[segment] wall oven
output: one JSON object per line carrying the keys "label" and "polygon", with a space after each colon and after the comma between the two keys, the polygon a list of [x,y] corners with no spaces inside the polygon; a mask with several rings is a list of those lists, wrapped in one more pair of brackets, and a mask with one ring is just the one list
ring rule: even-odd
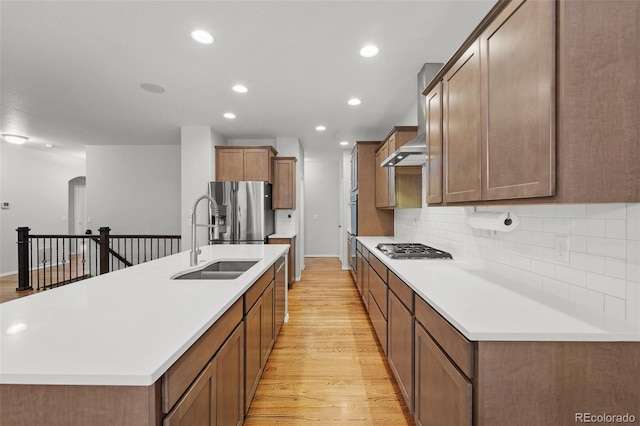
{"label": "wall oven", "polygon": [[351,213],[351,225],[350,230],[352,234],[357,236],[358,234],[357,230],[358,228],[358,191],[354,191],[351,195],[350,201]]}

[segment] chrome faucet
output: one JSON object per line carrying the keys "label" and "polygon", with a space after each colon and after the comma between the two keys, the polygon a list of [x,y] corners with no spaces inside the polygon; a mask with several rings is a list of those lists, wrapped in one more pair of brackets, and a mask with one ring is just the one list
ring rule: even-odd
{"label": "chrome faucet", "polygon": [[205,199],[208,199],[213,210],[214,220],[213,228],[214,230],[214,234],[213,239],[215,240],[219,238],[219,221],[220,219],[218,206],[216,200],[212,197],[206,194],[199,197],[195,202],[192,208],[191,215],[191,241],[190,262],[190,266],[196,266],[198,262],[198,256],[201,252],[200,248],[197,246],[196,237],[196,229],[197,225],[196,218],[196,209],[199,202]]}

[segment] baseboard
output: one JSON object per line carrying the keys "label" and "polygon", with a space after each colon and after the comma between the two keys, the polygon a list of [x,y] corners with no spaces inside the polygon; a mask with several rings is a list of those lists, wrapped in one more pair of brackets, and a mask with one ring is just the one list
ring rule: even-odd
{"label": "baseboard", "polygon": [[0,277],[3,277],[13,275],[17,275],[18,273],[17,269],[16,271],[12,271],[8,272],[0,273]]}

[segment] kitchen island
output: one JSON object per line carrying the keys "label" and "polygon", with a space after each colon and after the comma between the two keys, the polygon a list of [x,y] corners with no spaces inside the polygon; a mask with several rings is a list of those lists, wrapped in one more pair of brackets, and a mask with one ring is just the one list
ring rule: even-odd
{"label": "kitchen island", "polygon": [[[164,415],[179,405],[171,394],[188,395],[190,390],[164,386],[177,380],[170,374],[174,367],[183,365],[199,345],[211,349],[211,356],[234,336],[243,346],[237,349],[237,356],[251,355],[244,348],[244,336],[252,331],[244,318],[258,318],[257,325],[268,324],[268,315],[273,316],[275,300],[282,285],[281,295],[286,295],[286,283],[273,283],[276,262],[290,249],[285,245],[216,245],[203,247],[198,266],[189,267],[189,251],[184,252],[0,305],[0,424],[30,424],[160,424]],[[216,280],[171,279],[181,273],[194,270],[221,260],[250,260],[257,263],[237,278]],[[258,334],[258,347],[268,354],[273,343],[261,346]],[[209,355],[196,351],[195,357],[209,361]],[[203,369],[196,365],[179,371],[199,371]],[[240,401],[243,415],[249,401]],[[187,386],[193,381],[186,378]]]}
{"label": "kitchen island", "polygon": [[619,423],[640,421],[640,386],[637,381],[640,368],[640,330],[638,325],[595,312],[487,272],[478,265],[454,259],[391,259],[376,247],[378,243],[400,242],[391,237],[357,237],[357,286],[374,328],[400,389],[418,424],[442,425],[565,425],[590,422]]}

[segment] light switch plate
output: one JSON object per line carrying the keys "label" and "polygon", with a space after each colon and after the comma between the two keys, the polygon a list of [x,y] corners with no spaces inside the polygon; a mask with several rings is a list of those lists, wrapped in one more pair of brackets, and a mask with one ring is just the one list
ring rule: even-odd
{"label": "light switch plate", "polygon": [[8,202],[1,202],[1,209],[9,209],[10,207],[10,203]]}

